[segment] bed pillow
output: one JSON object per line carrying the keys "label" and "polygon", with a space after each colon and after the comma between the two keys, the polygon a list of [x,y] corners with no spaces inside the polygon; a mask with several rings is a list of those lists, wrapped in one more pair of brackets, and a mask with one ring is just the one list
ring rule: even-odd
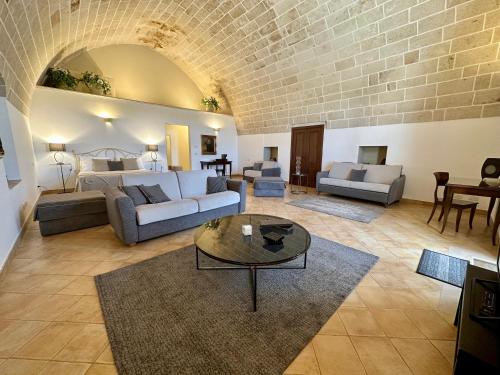
{"label": "bed pillow", "polygon": [[132,199],[134,206],[145,205],[143,204],[148,204],[148,201],[142,192],[137,185],[133,185],[129,186],[121,186],[120,189],[127,195]]}
{"label": "bed pillow", "polygon": [[108,163],[109,159],[99,159],[93,158],[92,161],[92,171],[98,172],[109,171]]}
{"label": "bed pillow", "polygon": [[80,161],[79,168],[80,166],[80,171],[84,172],[88,172],[92,171],[92,158],[90,157],[79,157],[79,163]]}
{"label": "bed pillow", "polygon": [[227,177],[225,176],[219,176],[217,177],[207,177],[207,194],[211,194],[216,193],[223,192],[227,191]]}
{"label": "bed pillow", "polygon": [[140,170],[138,158],[121,158],[121,162],[123,162],[124,171],[125,170]]}
{"label": "bed pillow", "polygon": [[123,171],[124,169],[124,163],[121,161],[114,161],[108,160],[107,162],[109,171]]}
{"label": "bed pillow", "polygon": [[162,189],[159,184],[157,184],[152,186],[138,185],[138,187],[143,194],[146,198],[148,202],[149,203],[153,204],[165,202],[170,201],[169,197],[166,195]]}

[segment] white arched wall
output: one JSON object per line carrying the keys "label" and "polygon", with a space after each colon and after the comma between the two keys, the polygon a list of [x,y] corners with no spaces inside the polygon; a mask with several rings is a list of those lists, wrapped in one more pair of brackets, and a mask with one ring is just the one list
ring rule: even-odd
{"label": "white arched wall", "polygon": [[[142,152],[146,167],[151,168],[149,153],[145,152],[145,144],[158,144],[161,166],[165,171],[165,146],[166,124],[186,125],[190,127],[191,161],[192,169],[200,169],[200,161],[213,159],[225,152],[236,167],[238,163],[237,133],[233,117],[228,115],[163,106],[115,98],[105,97],[44,87],[37,87],[33,97],[30,120],[33,138],[38,174],[38,183],[45,189],[56,189],[61,187],[58,169],[50,165],[53,161],[47,149],[47,143],[53,141],[65,143],[67,151],[65,161],[72,163],[74,160],[70,152],[85,152],[104,147],[120,148],[132,152]],[[201,134],[214,135],[216,127],[218,130],[217,156],[209,155],[201,155]],[[112,125],[106,126],[100,116],[113,118]],[[74,176],[69,181],[73,187]],[[66,173],[70,172],[68,167]]]}
{"label": "white arched wall", "polygon": [[148,46],[126,44],[124,45],[113,45],[87,50],[82,50],[70,56],[58,65],[76,73],[88,71],[97,72],[110,81],[112,88],[112,96],[120,98],[182,108],[197,109],[203,109],[200,102],[203,94],[199,87],[182,70],[163,55]]}

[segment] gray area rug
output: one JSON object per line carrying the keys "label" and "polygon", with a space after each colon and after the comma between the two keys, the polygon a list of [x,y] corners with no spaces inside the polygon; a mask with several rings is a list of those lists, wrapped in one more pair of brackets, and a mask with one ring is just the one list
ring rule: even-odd
{"label": "gray area rug", "polygon": [[291,205],[340,217],[365,223],[370,223],[374,219],[378,218],[384,211],[383,207],[372,204],[331,197],[308,197],[301,199],[288,202]]}
{"label": "gray area rug", "polygon": [[433,278],[458,287],[462,289],[466,273],[467,266],[469,262],[466,260],[458,258],[426,249],[424,249],[421,256],[416,272],[423,275]]}
{"label": "gray area rug", "polygon": [[[167,253],[131,266],[96,276],[96,283],[112,351],[119,374],[281,374],[336,310],[364,276],[377,261],[378,257],[312,235],[312,243],[308,253],[307,270],[258,270],[258,312],[252,312],[250,273],[246,270],[196,270],[194,245]],[[213,260],[203,257],[203,265],[214,264]],[[302,263],[303,259],[299,258],[292,262]]]}

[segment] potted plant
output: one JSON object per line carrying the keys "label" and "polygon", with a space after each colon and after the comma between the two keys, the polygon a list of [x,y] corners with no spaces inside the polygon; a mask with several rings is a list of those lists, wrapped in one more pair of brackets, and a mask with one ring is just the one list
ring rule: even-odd
{"label": "potted plant", "polygon": [[68,70],[62,68],[54,67],[48,69],[46,75],[45,85],[50,87],[59,88],[63,88],[73,90],[75,89],[78,83],[78,79],[71,74]]}
{"label": "potted plant", "polygon": [[219,111],[220,107],[218,100],[212,96],[208,97],[206,97],[202,98],[201,103],[201,104],[205,106],[206,111],[213,112]]}
{"label": "potted plant", "polygon": [[111,85],[105,79],[101,77],[97,74],[86,71],[86,72],[82,74],[82,78],[79,81],[84,84],[87,88],[91,90],[93,89],[97,90],[100,94],[106,95],[110,93],[111,89]]}

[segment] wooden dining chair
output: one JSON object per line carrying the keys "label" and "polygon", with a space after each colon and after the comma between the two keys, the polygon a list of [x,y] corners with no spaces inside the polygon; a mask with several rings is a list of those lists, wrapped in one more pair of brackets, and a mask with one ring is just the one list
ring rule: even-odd
{"label": "wooden dining chair", "polygon": [[[437,206],[441,206],[441,212],[438,221],[442,221],[441,220],[444,214],[443,203],[445,197],[443,191],[443,198],[439,198],[438,193],[440,187],[445,187],[449,180],[449,172],[433,172],[436,180],[436,186],[434,192],[434,202],[430,217],[427,222],[427,225],[431,221],[436,210]],[[472,225],[475,213],[478,203],[464,200],[453,199],[451,207],[457,209],[456,226],[455,230],[458,232],[462,214],[462,210],[470,209],[469,224],[470,229],[472,229]]]}

